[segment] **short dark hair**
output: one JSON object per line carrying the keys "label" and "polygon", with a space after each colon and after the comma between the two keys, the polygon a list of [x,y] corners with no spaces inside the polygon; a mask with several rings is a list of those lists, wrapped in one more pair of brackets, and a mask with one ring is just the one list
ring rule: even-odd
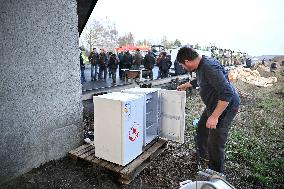
{"label": "short dark hair", "polygon": [[184,47],[180,48],[177,54],[177,58],[176,58],[179,63],[184,64],[184,61],[187,60],[193,60],[199,56],[199,54],[193,49],[189,47]]}

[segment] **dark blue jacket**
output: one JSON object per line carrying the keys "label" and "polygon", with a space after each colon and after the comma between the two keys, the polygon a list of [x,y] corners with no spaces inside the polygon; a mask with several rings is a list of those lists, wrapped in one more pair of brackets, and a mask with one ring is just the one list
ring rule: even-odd
{"label": "dark blue jacket", "polygon": [[198,67],[196,70],[197,80],[200,90],[199,92],[202,100],[206,106],[209,115],[211,115],[216,107],[218,100],[229,102],[227,109],[233,107],[238,107],[240,102],[239,96],[238,95],[234,88],[231,84],[228,79],[227,74],[223,66],[221,66],[217,60],[209,57],[202,56],[202,58]]}

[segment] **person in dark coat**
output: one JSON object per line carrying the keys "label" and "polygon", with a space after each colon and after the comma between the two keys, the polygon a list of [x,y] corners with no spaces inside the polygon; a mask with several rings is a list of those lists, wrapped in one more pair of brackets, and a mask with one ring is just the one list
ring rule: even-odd
{"label": "person in dark coat", "polygon": [[166,55],[167,55],[166,52],[162,52],[157,64],[159,68],[160,73],[160,77],[163,78],[164,78],[168,77],[169,73],[169,70],[172,64],[170,60]]}
{"label": "person in dark coat", "polygon": [[96,48],[93,48],[93,51],[91,52],[89,58],[88,56],[90,63],[91,61],[91,81],[95,81],[97,80],[98,70],[98,63],[99,55],[96,50]]}
{"label": "person in dark coat", "polygon": [[141,54],[139,49],[136,49],[135,55],[134,55],[133,59],[133,63],[131,67],[131,69],[136,70],[137,70],[141,67],[140,66],[142,63],[143,58]]}
{"label": "person in dark coat", "polygon": [[107,56],[104,50],[105,49],[101,49],[101,51],[99,55],[99,78],[98,76],[99,80],[102,80],[102,74],[104,74],[104,80],[106,80],[107,74],[107,60],[108,62]]}
{"label": "person in dark coat", "polygon": [[263,58],[262,61],[262,65],[265,65],[265,58]]}
{"label": "person in dark coat", "polygon": [[[225,147],[226,141],[227,143],[228,134],[232,121],[237,114],[240,103],[240,99],[238,94],[233,85],[229,81],[227,73],[216,59],[200,55],[193,49],[189,47],[183,47],[178,51],[177,60],[182,66],[182,67],[188,71],[195,71],[198,84],[199,84],[199,93],[203,102],[206,106],[199,120],[197,130],[197,152],[201,157],[205,159],[209,158],[209,168],[220,173],[224,173]],[[185,90],[193,85],[189,82],[178,86],[177,90]]]}
{"label": "person in dark coat", "polygon": [[112,82],[113,80],[112,85],[114,85],[116,84],[116,74],[118,66],[118,59],[116,55],[115,54],[111,54],[109,58],[109,69],[111,74]]}
{"label": "person in dark coat", "polygon": [[126,68],[125,67],[123,58],[124,54],[124,52],[120,52],[118,55],[119,63],[119,78],[122,79],[123,79],[123,73],[122,69]]}
{"label": "person in dark coat", "polygon": [[156,60],[151,51],[149,50],[145,56],[144,59],[144,68],[147,69],[148,73],[149,72],[150,79],[153,80],[153,70],[155,63],[156,65]]}
{"label": "person in dark coat", "polygon": [[109,65],[109,60],[112,54],[112,52],[105,53],[107,54],[107,66],[109,78],[111,78],[111,71]]}
{"label": "person in dark coat", "polygon": [[133,60],[132,56],[129,51],[126,51],[126,52],[123,57],[123,59],[124,65],[126,69],[130,69],[132,65]]}
{"label": "person in dark coat", "polygon": [[247,58],[246,61],[246,66],[244,67],[248,68],[252,68],[251,67],[252,60],[249,58]]}

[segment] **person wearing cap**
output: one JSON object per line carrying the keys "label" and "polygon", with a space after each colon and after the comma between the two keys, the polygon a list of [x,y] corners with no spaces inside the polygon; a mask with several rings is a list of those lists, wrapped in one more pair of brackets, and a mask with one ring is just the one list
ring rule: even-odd
{"label": "person wearing cap", "polygon": [[[240,101],[239,95],[229,81],[223,66],[215,59],[200,55],[193,49],[189,47],[183,47],[178,51],[177,60],[186,71],[195,71],[197,80],[199,87],[199,95],[206,106],[199,120],[197,130],[197,152],[202,159],[209,159],[209,169],[222,173],[224,173],[224,151],[228,136],[230,125],[233,119],[236,115],[239,107]],[[192,86],[189,82],[178,86],[177,90],[185,90]]]}
{"label": "person wearing cap", "polygon": [[133,57],[133,63],[131,67],[132,70],[137,70],[139,69],[142,62],[143,58],[141,54],[139,49],[136,49],[136,51]]}

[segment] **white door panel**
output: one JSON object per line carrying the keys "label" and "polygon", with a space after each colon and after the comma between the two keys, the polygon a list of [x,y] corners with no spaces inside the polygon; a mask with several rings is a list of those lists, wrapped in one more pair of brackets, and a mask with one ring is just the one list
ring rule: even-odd
{"label": "white door panel", "polygon": [[185,118],[185,110],[186,96],[186,92],[184,91],[162,90],[160,96],[161,100],[161,137],[169,139],[177,142],[184,143]]}

